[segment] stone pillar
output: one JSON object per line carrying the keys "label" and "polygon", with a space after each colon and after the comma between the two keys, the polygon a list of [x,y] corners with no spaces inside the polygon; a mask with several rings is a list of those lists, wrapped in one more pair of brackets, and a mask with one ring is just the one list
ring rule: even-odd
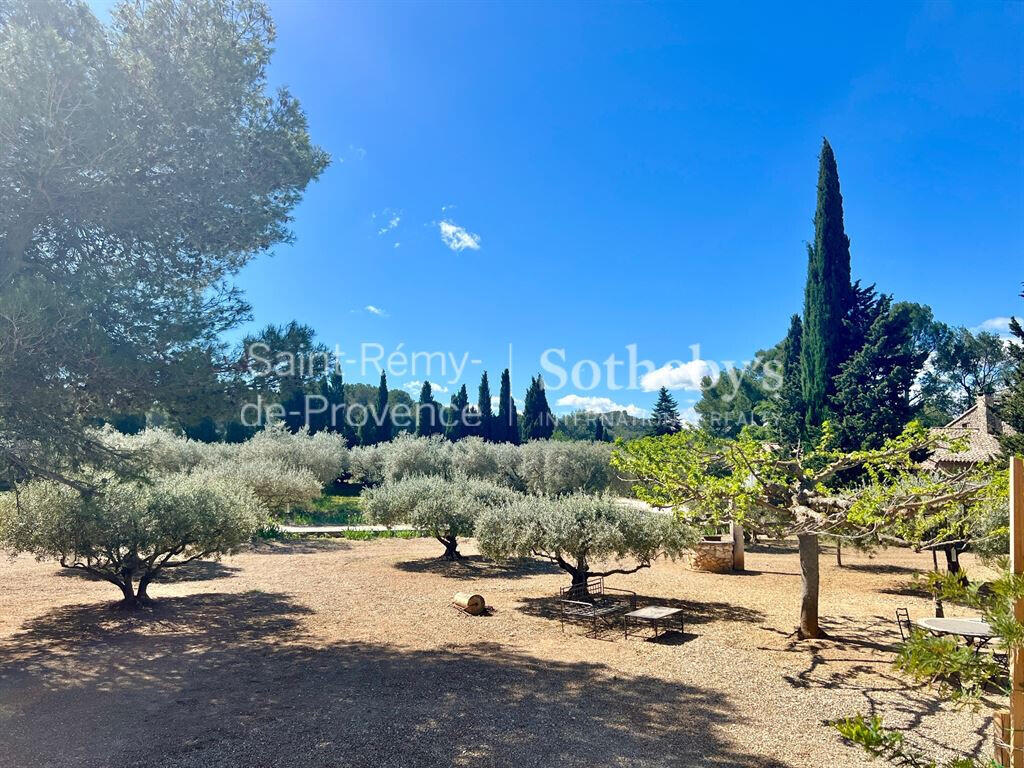
{"label": "stone pillar", "polygon": [[730,531],[732,536],[733,552],[733,570],[737,571],[741,571],[745,570],[744,563],[745,556],[744,543],[744,534],[743,527],[739,524],[735,522],[730,522]]}

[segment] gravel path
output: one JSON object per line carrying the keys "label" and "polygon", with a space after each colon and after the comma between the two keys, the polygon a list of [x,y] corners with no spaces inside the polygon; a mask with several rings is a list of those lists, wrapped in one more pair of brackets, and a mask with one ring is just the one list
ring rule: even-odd
{"label": "gravel path", "polygon": [[[562,634],[545,598],[567,579],[542,562],[501,569],[472,557],[463,563],[442,563],[432,539],[284,541],[195,569],[191,579],[151,586],[158,607],[138,617],[110,610],[115,589],[21,557],[0,565],[0,768],[174,766],[403,768],[470,767],[767,768],[878,768],[820,724],[827,718],[869,710],[913,731],[908,737],[929,747],[988,750],[989,730],[983,715],[950,709],[928,690],[908,690],[890,666],[898,633],[891,618],[897,606],[908,606],[913,617],[927,615],[930,604],[907,587],[914,569],[930,568],[930,556],[890,550],[873,560],[848,552],[841,571],[823,554],[822,613],[831,641],[796,642],[791,635],[800,596],[796,553],[747,553],[747,575],[693,573],[681,563],[661,563],[634,576],[609,580],[688,611],[687,634],[655,642]],[[449,607],[452,593],[468,589],[484,594],[495,612],[471,619]]]}

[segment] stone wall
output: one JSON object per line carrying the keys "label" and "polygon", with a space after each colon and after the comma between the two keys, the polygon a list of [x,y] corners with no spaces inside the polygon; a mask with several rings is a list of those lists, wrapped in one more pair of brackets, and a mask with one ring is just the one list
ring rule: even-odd
{"label": "stone wall", "polygon": [[733,571],[733,545],[731,538],[727,541],[703,541],[697,544],[691,562],[691,567],[697,570],[718,573],[727,573]]}

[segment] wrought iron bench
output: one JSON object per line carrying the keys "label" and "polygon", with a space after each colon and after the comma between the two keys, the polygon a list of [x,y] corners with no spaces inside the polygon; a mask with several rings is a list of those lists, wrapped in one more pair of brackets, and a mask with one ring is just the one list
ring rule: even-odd
{"label": "wrought iron bench", "polygon": [[559,592],[560,624],[563,631],[566,622],[574,622],[589,625],[592,635],[596,637],[602,627],[614,627],[621,616],[637,607],[637,597],[635,592],[605,586],[603,576],[589,577],[586,583],[560,588]]}

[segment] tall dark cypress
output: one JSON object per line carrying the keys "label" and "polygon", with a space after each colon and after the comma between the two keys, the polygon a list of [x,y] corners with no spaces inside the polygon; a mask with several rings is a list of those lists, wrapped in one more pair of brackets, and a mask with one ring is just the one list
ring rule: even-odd
{"label": "tall dark cypress", "polygon": [[604,442],[606,439],[605,434],[605,430],[602,417],[598,415],[595,421],[594,432],[594,441],[599,442]]}
{"label": "tall dark cypress", "polygon": [[801,351],[801,376],[802,394],[805,407],[805,425],[815,431],[828,416],[828,398],[833,394],[833,382],[849,352],[845,337],[844,322],[852,301],[850,254],[850,242],[844,230],[842,198],[836,161],[831,146],[825,139],[820,153],[816,211],[814,219],[814,242],[808,246],[808,266],[806,283]]}
{"label": "tall dark cypress", "polygon": [[470,431],[467,424],[469,399],[466,387],[464,383],[457,392],[452,396],[447,425],[447,437],[453,441],[460,440],[469,435]]}
{"label": "tall dark cypress", "polygon": [[523,428],[522,433],[524,439],[530,440],[550,438],[554,430],[556,420],[549,407],[542,378],[538,376],[531,379],[531,383],[524,400]]}
{"label": "tall dark cypress", "polygon": [[424,381],[421,390],[417,407],[416,435],[426,437],[440,433],[442,429],[440,421],[440,406],[434,399],[429,381]]}
{"label": "tall dark cypress", "polygon": [[779,442],[788,448],[795,448],[800,442],[804,430],[805,418],[801,382],[801,354],[803,326],[799,315],[792,315],[790,327],[783,345],[783,354],[781,375],[782,379],[778,403],[778,411],[775,421],[775,431]]}
{"label": "tall dark cypress", "polygon": [[386,376],[386,372],[382,371],[374,411],[369,415],[376,427],[375,443],[390,441],[394,433],[388,404],[388,388]]}
{"label": "tall dark cypress", "polygon": [[495,422],[496,430],[495,441],[518,444],[520,440],[517,409],[511,393],[510,372],[507,367],[501,375],[499,397],[499,409],[497,418]]}
{"label": "tall dark cypress", "polygon": [[494,420],[487,372],[485,371],[482,375],[479,387],[477,408],[480,422],[476,432],[477,435],[488,441],[493,439]]}

